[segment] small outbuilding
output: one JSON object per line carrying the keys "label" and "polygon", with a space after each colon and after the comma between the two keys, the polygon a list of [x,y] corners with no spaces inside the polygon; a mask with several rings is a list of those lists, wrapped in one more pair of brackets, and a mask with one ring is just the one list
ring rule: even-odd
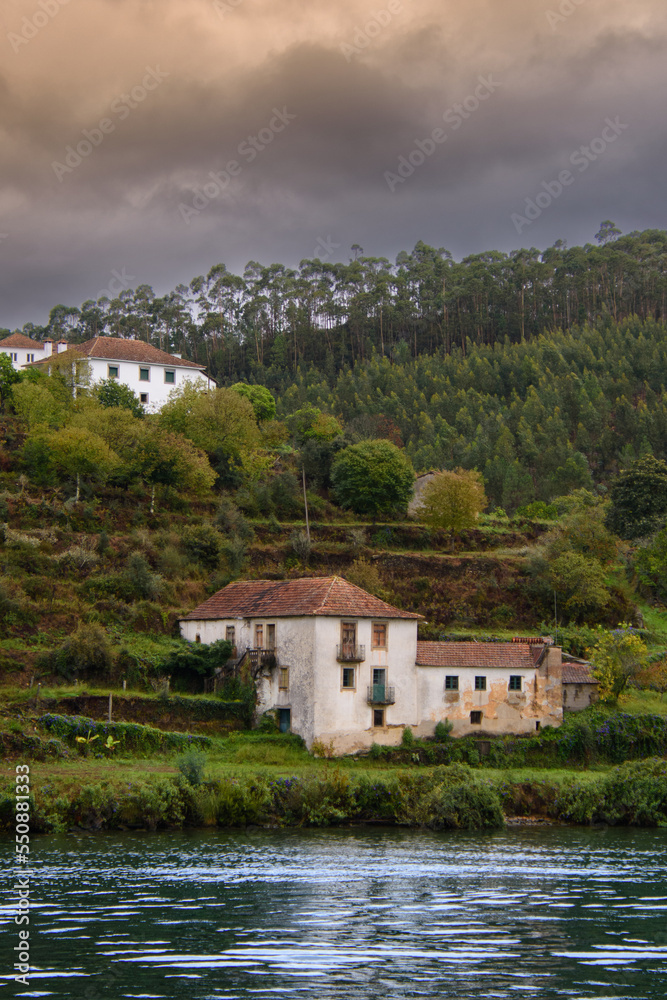
{"label": "small outbuilding", "polygon": [[598,700],[598,683],[592,675],[590,662],[563,654],[562,683],[563,710],[569,712],[577,712],[588,708]]}

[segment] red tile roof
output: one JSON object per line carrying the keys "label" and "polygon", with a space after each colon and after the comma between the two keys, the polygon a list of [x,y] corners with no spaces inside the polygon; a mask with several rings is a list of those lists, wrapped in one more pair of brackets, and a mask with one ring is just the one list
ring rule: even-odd
{"label": "red tile roof", "polygon": [[597,684],[597,682],[592,676],[591,671],[589,666],[582,664],[577,664],[564,662],[562,668],[562,683],[575,684]]}
{"label": "red tile roof", "polygon": [[534,669],[536,662],[534,646],[515,642],[507,643],[443,642],[418,641],[417,646],[417,665],[432,666],[442,666],[454,668],[472,667],[481,669],[492,668],[517,669]]}
{"label": "red tile roof", "polygon": [[38,341],[33,340],[19,333],[14,333],[0,342],[0,348],[23,348],[31,350],[44,351],[44,344]]}
{"label": "red tile roof", "polygon": [[187,615],[183,620],[220,619],[242,617],[295,617],[319,615],[333,617],[411,619],[417,620],[424,616],[399,610],[339,577],[326,577],[276,581],[263,580],[255,581],[241,581],[229,584]]}
{"label": "red tile roof", "polygon": [[[121,338],[97,337],[81,344],[71,345],[67,351],[61,353],[58,357],[73,353],[97,359],[166,365],[170,367],[181,367],[197,369],[203,371],[205,366],[169,354],[143,341]],[[34,363],[41,365],[48,365],[50,358],[46,358]]]}

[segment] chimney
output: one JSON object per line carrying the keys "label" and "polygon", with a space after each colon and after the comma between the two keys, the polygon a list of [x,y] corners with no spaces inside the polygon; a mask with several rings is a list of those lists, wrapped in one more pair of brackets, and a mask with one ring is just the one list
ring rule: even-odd
{"label": "chimney", "polygon": [[175,352],[171,352],[171,356],[176,358],[181,359],[183,354]]}
{"label": "chimney", "polygon": [[57,353],[61,353],[67,350],[68,349],[68,345],[67,341],[59,341],[57,344]]}
{"label": "chimney", "polygon": [[43,343],[44,357],[50,357],[53,353],[53,341],[50,339],[46,339]]}

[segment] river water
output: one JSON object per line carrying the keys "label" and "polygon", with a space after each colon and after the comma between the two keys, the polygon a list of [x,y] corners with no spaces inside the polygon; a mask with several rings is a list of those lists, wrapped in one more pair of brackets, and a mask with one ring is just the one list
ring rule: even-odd
{"label": "river water", "polygon": [[[667,831],[555,828],[515,828],[494,835],[434,834],[406,830],[282,831],[94,834],[33,837],[32,846],[31,982],[27,989],[11,982],[12,948],[18,939],[11,906],[2,910],[3,938],[0,996],[99,998],[295,998],[483,998],[661,998],[667,996]],[[8,879],[13,879],[9,840],[0,845]]]}

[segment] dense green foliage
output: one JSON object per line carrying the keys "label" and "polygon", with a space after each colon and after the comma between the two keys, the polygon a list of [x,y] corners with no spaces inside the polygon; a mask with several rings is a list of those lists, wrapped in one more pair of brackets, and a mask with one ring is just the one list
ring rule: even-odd
{"label": "dense green foliage", "polygon": [[190,644],[187,650],[173,652],[161,663],[161,669],[165,675],[171,677],[176,689],[199,690],[201,686],[201,678],[212,678],[217,668],[223,668],[231,656],[232,650],[232,644],[224,639],[210,644]]}
{"label": "dense green foliage", "polygon": [[592,786],[575,782],[556,797],[554,812],[559,816],[574,823],[603,823],[611,825],[623,825],[657,827],[667,827],[667,761],[656,758],[651,760],[627,763],[618,768],[598,785]]}
{"label": "dense green foliage", "polygon": [[610,504],[607,520],[610,529],[623,538],[630,539],[648,536],[663,527],[667,518],[667,462],[647,455],[622,472],[613,482],[610,492]]}
{"label": "dense green foliage", "polygon": [[122,407],[128,409],[136,417],[140,419],[144,417],[144,410],[138,396],[128,386],[116,379],[109,378],[98,383],[95,387],[95,396],[104,407]]}
{"label": "dense green foliage", "polygon": [[[31,826],[34,831],[66,831],[74,826],[91,829],[155,829],[169,827],[244,827],[248,825],[324,827],[358,822],[381,822],[413,827],[478,831],[502,828],[506,815],[537,815],[579,824],[601,823],[647,827],[667,825],[667,764],[660,758],[625,763],[595,780],[571,778],[563,783],[547,780],[498,780],[461,764],[373,776],[349,774],[338,768],[289,777],[270,777],[266,773],[208,780],[202,774],[202,756],[188,751],[176,764],[183,763],[182,774],[174,778],[154,777],[111,783],[107,781],[62,789],[54,782],[38,786],[31,802]],[[8,791],[0,792],[0,828],[9,829],[13,819],[13,798]]]}
{"label": "dense green foliage", "polygon": [[334,497],[340,506],[360,514],[370,515],[374,518],[382,514],[388,515],[405,513],[413,492],[414,472],[404,454],[391,441],[373,440],[349,446],[339,453],[333,462],[331,476]]}
{"label": "dense green foliage", "polygon": [[[146,754],[158,751],[173,751],[184,750],[194,747],[207,747],[211,745],[211,739],[205,736],[168,732],[156,728],[134,723],[106,723],[79,716],[67,716],[47,714],[40,717],[38,725],[50,734],[57,737],[75,747],[77,737],[97,736],[105,741],[109,736],[118,741],[120,750]],[[95,752],[101,752],[104,745],[101,741],[99,751],[95,748]]]}
{"label": "dense green foliage", "polygon": [[365,415],[381,415],[396,427],[417,470],[460,467],[482,471],[490,501],[510,511],[537,498],[545,501],[596,482],[605,483],[618,468],[651,451],[658,458],[667,458],[667,330],[663,324],[632,319],[621,324],[605,323],[546,334],[522,343],[470,346],[468,351],[387,359],[377,355],[329,378],[313,370],[298,372],[278,398],[279,413],[285,414],[308,402],[340,415],[348,424]]}
{"label": "dense green foliage", "polygon": [[519,737],[509,735],[485,741],[473,734],[455,740],[417,741],[410,748],[376,747],[375,755],[393,763],[420,763],[425,765],[463,763],[478,766],[482,760],[485,766],[500,769],[525,766],[548,767],[590,765],[596,763],[617,763],[667,753],[667,718],[655,715],[632,715],[623,712],[605,713],[598,710],[590,710],[583,713],[566,715],[564,724],[557,728],[547,727],[531,735]]}
{"label": "dense green foliage", "polygon": [[638,579],[643,588],[663,604],[667,603],[667,529],[662,529],[648,545],[637,550],[634,565]]}
{"label": "dense green foliage", "polygon": [[450,531],[458,531],[475,526],[478,517],[487,502],[480,474],[473,471],[444,471],[435,476],[424,488],[419,503],[418,516],[420,521],[432,527]]}

